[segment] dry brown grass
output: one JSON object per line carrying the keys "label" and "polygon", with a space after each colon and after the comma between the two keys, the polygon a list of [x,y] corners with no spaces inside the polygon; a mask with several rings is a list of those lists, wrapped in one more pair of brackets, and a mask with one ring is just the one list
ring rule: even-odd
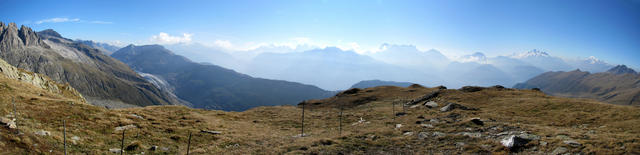
{"label": "dry brown grass", "polygon": [[[477,92],[467,93],[456,90],[445,90],[436,100],[442,107],[448,101],[480,109],[475,111],[469,110],[456,110],[445,112],[423,107],[407,109],[407,115],[393,118],[391,103],[403,103],[436,90],[431,88],[380,87],[365,89],[354,94],[307,102],[305,117],[305,134],[310,135],[302,138],[294,137],[300,133],[301,108],[293,106],[260,107],[241,112],[228,112],[194,109],[178,106],[153,106],[141,108],[110,110],[80,103],[71,104],[73,100],[33,88],[27,85],[0,78],[0,116],[10,114],[12,108],[9,97],[16,97],[20,130],[23,134],[16,135],[5,128],[0,129],[0,154],[62,154],[62,119],[67,120],[67,138],[71,154],[109,154],[107,149],[120,147],[121,131],[115,131],[115,127],[133,124],[138,127],[126,131],[126,146],[139,146],[128,153],[186,154],[188,132],[193,132],[191,154],[408,154],[431,154],[484,153],[506,154],[510,151],[501,146],[495,138],[472,138],[455,134],[462,132],[479,132],[488,135],[503,131],[526,131],[541,136],[540,140],[530,142],[527,148],[519,151],[524,154],[549,153],[558,146],[565,146],[572,152],[580,152],[602,154],[629,154],[640,153],[640,109],[636,107],[609,105],[590,100],[559,98],[547,96],[540,92],[525,90],[507,90],[489,89]],[[415,122],[436,118],[451,123],[434,123],[434,128],[424,128]],[[443,137],[417,138],[418,132],[436,132],[448,134]],[[342,136],[338,134],[340,104],[345,105]],[[562,143],[564,136],[582,143],[582,147],[570,147]],[[485,121],[484,126],[476,125],[467,121],[471,117],[479,117]],[[41,130],[51,131],[51,136],[38,136],[32,133]],[[202,130],[222,131],[219,136],[198,132]],[[149,151],[150,146],[160,146],[158,151]],[[70,143],[73,136],[81,138],[74,144]],[[370,123],[354,124],[361,118]],[[401,104],[396,104],[396,112],[402,111]],[[395,124],[403,124],[403,128],[395,129]],[[412,136],[404,136],[404,132],[413,132]],[[459,115],[456,119],[446,118],[453,115]],[[549,143],[545,146],[539,144],[543,141]],[[141,119],[130,114],[140,115]],[[498,127],[494,132],[491,127]],[[462,146],[455,145],[462,141]]]}

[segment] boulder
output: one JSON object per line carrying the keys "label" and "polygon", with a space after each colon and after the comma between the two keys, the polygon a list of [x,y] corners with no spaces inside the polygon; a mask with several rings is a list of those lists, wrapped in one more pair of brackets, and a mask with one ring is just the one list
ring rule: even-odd
{"label": "boulder", "polygon": [[420,105],[413,105],[409,107],[411,108],[411,109],[420,107]]}
{"label": "boulder", "polygon": [[414,105],[430,99],[437,97],[439,94],[440,93],[439,90],[437,91],[435,91],[425,95],[419,98],[415,99],[414,99],[411,101],[405,104],[408,105]]}
{"label": "boulder", "polygon": [[43,130],[39,131],[33,133],[36,135],[43,136],[49,136],[50,134],[50,132],[48,131]]}
{"label": "boulder", "polygon": [[424,105],[429,108],[437,108],[439,106],[437,102],[431,101],[427,102],[424,104]]}
{"label": "boulder", "polygon": [[522,138],[518,136],[514,135],[511,135],[501,141],[501,144],[506,147],[510,149],[515,149],[521,147],[522,147],[527,144],[527,143],[532,140]]}
{"label": "boulder", "polygon": [[459,104],[453,103],[448,103],[448,104],[440,109],[441,112],[447,112],[455,109],[470,110],[478,110],[474,108],[470,108]]}
{"label": "boulder", "polygon": [[471,118],[470,121],[471,122],[477,125],[481,125],[480,126],[484,125],[484,122],[479,118]]}
{"label": "boulder", "polygon": [[7,117],[0,117],[0,124],[1,122],[3,126],[4,124],[7,128],[12,129],[16,129],[17,127],[17,126],[14,120],[6,118]]}
{"label": "boulder", "polygon": [[402,124],[396,124],[395,128],[401,128],[402,126]]}

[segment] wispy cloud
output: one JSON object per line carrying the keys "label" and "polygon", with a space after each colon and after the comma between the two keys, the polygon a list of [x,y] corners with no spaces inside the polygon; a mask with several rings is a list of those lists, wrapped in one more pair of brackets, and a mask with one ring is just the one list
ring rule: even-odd
{"label": "wispy cloud", "polygon": [[53,23],[70,22],[78,22],[81,20],[78,18],[49,18],[51,19],[47,19],[41,20],[36,22],[36,24],[49,23]]}
{"label": "wispy cloud", "polygon": [[172,44],[185,43],[189,43],[192,41],[191,36],[194,34],[184,33],[183,32],[182,36],[172,36],[164,32],[160,32],[159,34],[155,35],[152,36],[150,40],[151,40],[152,43],[163,44]]}
{"label": "wispy cloud", "polygon": [[101,24],[113,24],[113,22],[97,20],[90,21],[82,20],[78,18],[71,18],[55,17],[57,18],[52,18],[40,20],[34,23],[37,23],[35,24],[52,23],[58,23],[69,22],[82,23]]}
{"label": "wispy cloud", "polygon": [[96,24],[113,24],[113,22],[104,21],[100,21],[99,20],[95,21],[89,21],[89,23]]}

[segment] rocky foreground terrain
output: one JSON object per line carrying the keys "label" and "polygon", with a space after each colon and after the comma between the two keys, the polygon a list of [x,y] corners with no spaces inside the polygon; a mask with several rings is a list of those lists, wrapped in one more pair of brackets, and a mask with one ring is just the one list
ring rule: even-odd
{"label": "rocky foreground terrain", "polygon": [[[417,85],[406,87],[396,87],[390,86],[347,90],[327,99],[306,101],[296,106],[275,106],[254,108],[243,112],[229,112],[210,110],[193,109],[182,106],[154,106],[111,110],[83,103],[80,98],[70,93],[62,94],[46,90],[26,82],[22,82],[6,76],[0,76],[0,114],[2,127],[0,131],[0,154],[63,154],[65,136],[67,144],[66,150],[72,154],[102,154],[119,153],[122,146],[127,154],[186,154],[188,147],[191,154],[418,154],[483,154],[487,153],[504,154],[512,153],[531,154],[640,154],[640,111],[638,107],[606,104],[592,100],[551,97],[535,90],[516,90],[499,87],[486,88],[476,87],[467,87],[457,90],[442,87],[428,88]],[[304,136],[301,136],[302,107],[304,106]]]}

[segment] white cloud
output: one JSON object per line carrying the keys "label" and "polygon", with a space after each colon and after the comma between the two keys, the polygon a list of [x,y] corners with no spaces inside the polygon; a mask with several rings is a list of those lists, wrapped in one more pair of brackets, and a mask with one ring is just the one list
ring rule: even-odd
{"label": "white cloud", "polygon": [[41,20],[36,22],[36,24],[48,23],[52,23],[69,22],[78,22],[81,20],[77,18],[69,19],[71,18],[49,18],[51,19],[47,19]]}
{"label": "white cloud", "polygon": [[113,24],[113,22],[96,20],[94,21],[88,21],[82,20],[78,18],[64,18],[58,17],[56,18],[51,18],[37,21],[36,24],[51,23],[57,23],[70,22],[83,23],[100,24]]}
{"label": "white cloud", "polygon": [[104,21],[100,21],[99,20],[95,21],[89,21],[89,23],[96,24],[113,24],[113,22]]}
{"label": "white cloud", "polygon": [[172,36],[166,33],[162,32],[161,32],[157,35],[153,35],[150,40],[151,40],[151,43],[164,44],[172,44],[185,43],[189,43],[192,41],[191,36],[194,34],[184,33],[183,32],[182,36]]}

